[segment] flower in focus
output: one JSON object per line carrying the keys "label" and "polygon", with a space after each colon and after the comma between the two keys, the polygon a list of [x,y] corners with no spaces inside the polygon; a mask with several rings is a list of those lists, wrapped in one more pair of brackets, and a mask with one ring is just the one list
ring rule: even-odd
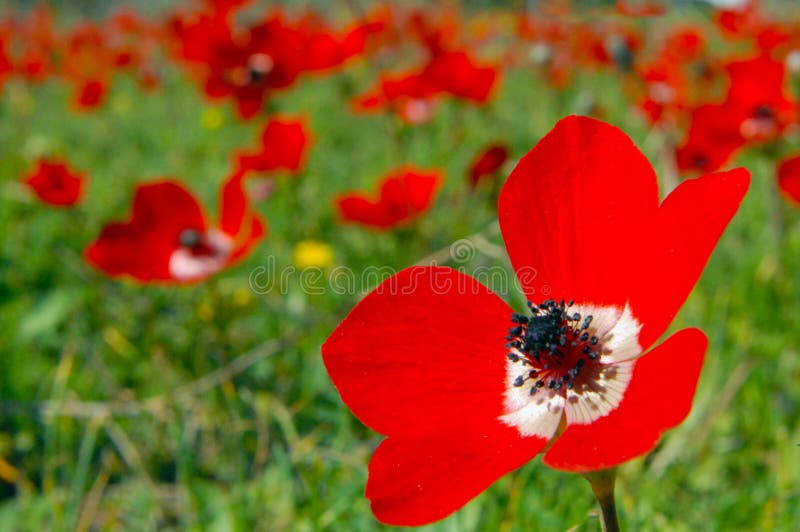
{"label": "flower in focus", "polygon": [[501,144],[493,144],[483,149],[477,156],[470,167],[469,174],[469,179],[470,183],[474,188],[482,179],[493,176],[502,166],[508,158],[508,148]]}
{"label": "flower in focus", "polygon": [[620,130],[591,118],[569,117],[559,122],[518,164],[503,187],[499,202],[499,222],[509,255],[529,305],[519,314],[477,280],[446,267],[413,267],[389,279],[356,306],[321,348],[325,365],[344,402],[367,425],[386,436],[370,461],[366,495],[378,520],[395,525],[419,525],[435,521],[457,510],[499,478],[544,451],[545,464],[565,471],[584,472],[613,467],[653,449],[663,431],[680,423],[689,412],[707,345],[706,335],[696,329],[679,330],[653,349],[693,287],[720,236],[737,209],[749,185],[749,172],[739,169],[685,181],[659,205],[656,175],[647,159]]}
{"label": "flower in focus", "polygon": [[417,218],[431,207],[437,189],[443,177],[437,172],[425,172],[410,168],[403,168],[392,173],[382,180],[378,199],[374,200],[359,192],[351,192],[338,198],[337,203],[340,216],[343,220],[381,229],[390,229],[409,222]]}
{"label": "flower in focus", "polygon": [[315,267],[320,268],[326,268],[332,264],[334,256],[331,246],[323,242],[308,240],[298,242],[293,252],[293,264],[299,269],[303,269]]}
{"label": "flower in focus", "polygon": [[777,172],[779,188],[794,204],[800,206],[800,155],[798,155],[784,160],[779,164]]}
{"label": "flower in focus", "polygon": [[106,225],[97,240],[87,248],[85,254],[88,261],[103,272],[113,277],[128,276],[141,282],[195,282],[206,278],[241,260],[265,234],[265,226],[257,214],[251,208],[243,187],[241,174],[237,173],[227,179],[221,188],[219,227],[210,226],[201,206],[190,192],[176,181],[164,180],[140,185],[135,192],[131,217],[128,221]]}
{"label": "flower in focus", "polygon": [[263,172],[278,170],[285,170],[296,173],[303,167],[310,140],[310,135],[307,127],[302,120],[271,118],[261,134],[261,146],[258,152],[239,154],[237,163],[240,170],[244,172],[252,171]]}
{"label": "flower in focus", "polygon": [[52,205],[65,207],[74,205],[81,199],[86,179],[84,175],[75,172],[69,168],[65,162],[55,161],[39,160],[35,169],[30,173],[23,180],[41,200]]}

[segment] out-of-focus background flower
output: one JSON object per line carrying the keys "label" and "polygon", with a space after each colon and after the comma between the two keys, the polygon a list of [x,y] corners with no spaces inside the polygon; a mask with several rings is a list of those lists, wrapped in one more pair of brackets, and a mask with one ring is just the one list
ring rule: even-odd
{"label": "out-of-focus background flower", "polygon": [[[0,3],[0,451],[0,529],[178,529],[366,530],[379,528],[363,495],[368,460],[380,437],[362,426],[341,402],[322,365],[319,345],[356,302],[390,274],[413,264],[445,264],[477,276],[515,306],[523,307],[496,225],[496,196],[511,168],[563,115],[589,114],[622,128],[654,163],[664,195],[685,178],[742,165],[754,174],[751,191],[713,256],[698,286],[671,327],[697,326],[707,331],[710,347],[691,417],[647,456],[621,467],[617,490],[621,519],[631,530],[800,529],[800,282],[800,131],[800,15],[793,1],[552,0],[505,2],[374,2],[363,0],[264,2],[242,0],[5,2]],[[597,529],[594,504],[582,479],[547,469],[536,460],[498,483],[433,530]]]}

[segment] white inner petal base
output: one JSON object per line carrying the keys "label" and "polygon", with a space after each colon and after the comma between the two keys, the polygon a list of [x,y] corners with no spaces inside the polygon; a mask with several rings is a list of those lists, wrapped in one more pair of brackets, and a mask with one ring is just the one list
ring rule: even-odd
{"label": "white inner petal base", "polygon": [[199,254],[185,247],[179,247],[170,255],[169,269],[172,276],[179,281],[191,281],[205,278],[223,269],[228,260],[233,248],[233,239],[225,233],[212,228],[203,235],[203,242],[212,252]]}
{"label": "white inner petal base", "polygon": [[[635,360],[642,352],[638,337],[642,327],[627,304],[624,308],[575,303],[568,311],[582,315],[581,323],[588,315],[592,317],[588,327],[578,330],[572,340],[587,333],[589,337],[596,337],[596,345],[578,342],[575,347],[571,342],[560,348],[564,356],[541,355],[538,360],[514,347],[509,351],[525,362],[511,359],[506,361],[506,372],[504,402],[504,414],[499,418],[502,423],[517,428],[522,436],[551,438],[558,429],[565,414],[567,424],[589,424],[613,411],[621,403],[632,377]],[[552,387],[550,381],[571,373],[579,362],[578,372],[558,387]],[[588,344],[598,354],[591,358],[583,350]],[[521,376],[525,382],[520,384]]]}

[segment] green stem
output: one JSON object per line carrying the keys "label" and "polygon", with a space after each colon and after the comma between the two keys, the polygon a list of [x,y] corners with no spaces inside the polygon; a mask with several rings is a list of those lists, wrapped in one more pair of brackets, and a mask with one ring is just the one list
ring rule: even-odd
{"label": "green stem", "polygon": [[614,498],[614,490],[615,484],[616,468],[604,469],[606,470],[593,471],[582,474],[590,484],[601,509],[601,524],[603,532],[619,532],[619,526]]}

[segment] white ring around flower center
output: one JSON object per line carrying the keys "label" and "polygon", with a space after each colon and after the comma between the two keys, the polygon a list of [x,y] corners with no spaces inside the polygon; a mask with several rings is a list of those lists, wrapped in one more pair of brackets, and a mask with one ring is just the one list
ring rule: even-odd
{"label": "white ring around flower center", "polygon": [[627,305],[622,310],[618,307],[575,304],[571,309],[585,316],[594,316],[586,332],[597,337],[600,350],[599,358],[586,364],[571,389],[542,389],[531,395],[529,387],[514,385],[520,373],[520,364],[506,360],[506,387],[504,399],[505,413],[498,419],[506,425],[517,428],[522,436],[534,436],[549,439],[554,435],[565,413],[567,424],[589,424],[613,411],[621,402],[630,382],[636,359],[642,352],[638,337],[642,327]]}

